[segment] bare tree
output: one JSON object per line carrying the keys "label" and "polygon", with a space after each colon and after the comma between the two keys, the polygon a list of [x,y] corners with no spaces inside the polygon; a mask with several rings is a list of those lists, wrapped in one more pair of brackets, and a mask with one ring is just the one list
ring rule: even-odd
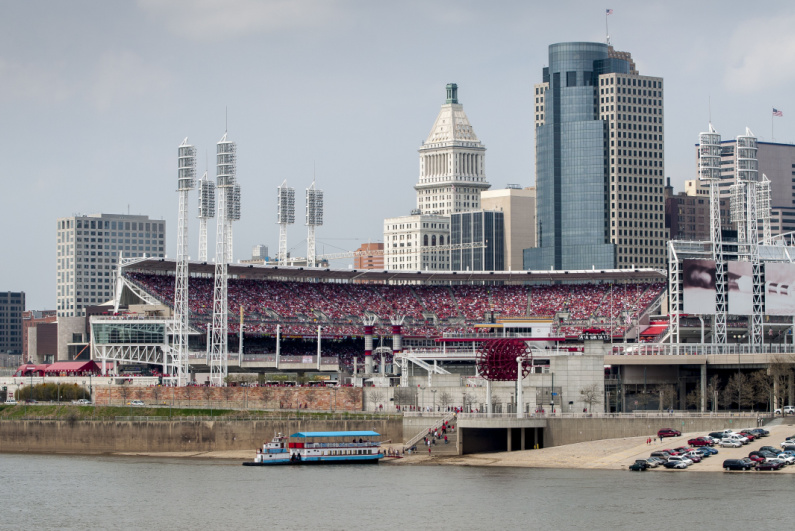
{"label": "bare tree", "polygon": [[222,388],[222,392],[226,401],[228,406],[228,404],[230,399],[233,393],[233,388],[227,385],[228,386],[226,386]]}
{"label": "bare tree", "polygon": [[470,411],[473,403],[475,399],[474,395],[470,393],[465,393],[463,396],[463,407],[464,411]]}
{"label": "bare tree", "polygon": [[772,392],[774,409],[781,406],[789,404],[790,379],[795,367],[792,358],[780,356],[773,358],[768,370],[771,379]]}
{"label": "bare tree", "polygon": [[184,388],[186,397],[188,400],[188,405],[190,406],[192,391],[193,393],[194,386],[190,385],[188,385]]}
{"label": "bare tree", "polygon": [[396,406],[404,407],[405,406],[414,404],[416,395],[415,388],[399,387],[394,389],[394,401]]}
{"label": "bare tree", "polygon": [[159,403],[159,400],[162,393],[162,388],[158,385],[156,385],[152,390],[152,395],[156,404]]}
{"label": "bare tree", "polygon": [[448,407],[447,406],[451,404],[453,399],[451,394],[446,391],[442,391],[438,397],[438,401],[443,411]]}
{"label": "bare tree", "polygon": [[598,384],[592,384],[580,390],[581,399],[584,403],[588,404],[588,410],[592,412],[593,410],[593,405],[601,403],[602,399],[602,392]]}
{"label": "bare tree", "polygon": [[717,412],[719,405],[720,384],[720,380],[717,375],[713,375],[713,376],[709,381],[706,388],[707,398],[713,412]]}
{"label": "bare tree", "polygon": [[372,388],[368,393],[368,398],[371,403],[372,401],[374,411],[378,410],[379,406],[383,401],[385,396],[384,392],[380,389],[376,388]]}
{"label": "bare tree", "polygon": [[130,395],[130,391],[129,386],[127,386],[124,382],[120,385],[119,389],[119,393],[122,399],[122,404],[126,404],[127,400]]}
{"label": "bare tree", "polygon": [[262,402],[263,408],[267,408],[268,404],[272,399],[274,395],[274,390],[270,388],[266,387],[261,387],[263,388],[259,388],[259,400]]}
{"label": "bare tree", "polygon": [[686,395],[686,404],[688,409],[692,407],[696,409],[696,410],[700,410],[701,406],[701,401],[702,395],[700,386],[698,386]]}
{"label": "bare tree", "polygon": [[773,412],[773,377],[765,370],[757,370],[750,374],[750,383],[753,390],[753,404],[760,404],[764,403],[766,405],[765,409]]}
{"label": "bare tree", "polygon": [[206,386],[202,388],[202,392],[207,403],[209,406],[211,395],[212,397],[212,389],[210,386]]}
{"label": "bare tree", "polygon": [[144,393],[144,388],[140,387],[137,387],[135,391],[135,395],[137,399],[142,400],[144,396],[145,392]]}
{"label": "bare tree", "polygon": [[666,408],[675,409],[675,405],[677,394],[675,386],[671,384],[664,384],[666,385],[661,385],[658,389],[660,397],[660,410]]}
{"label": "bare tree", "polygon": [[730,407],[733,403],[739,409],[749,408],[753,404],[754,398],[754,389],[749,376],[742,373],[736,373],[730,377],[723,392],[723,400],[726,407]]}
{"label": "bare tree", "polygon": [[503,412],[502,411],[502,401],[499,395],[493,393],[491,396],[492,412],[499,413]]}

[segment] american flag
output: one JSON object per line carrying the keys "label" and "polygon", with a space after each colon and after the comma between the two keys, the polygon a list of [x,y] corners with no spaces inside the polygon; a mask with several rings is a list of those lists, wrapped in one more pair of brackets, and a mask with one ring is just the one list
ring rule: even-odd
{"label": "american flag", "polygon": [[606,16],[608,15],[612,15],[613,13],[613,9],[606,9]]}
{"label": "american flag", "polygon": [[783,113],[782,111],[775,108],[773,108],[773,116],[779,117],[783,117]]}

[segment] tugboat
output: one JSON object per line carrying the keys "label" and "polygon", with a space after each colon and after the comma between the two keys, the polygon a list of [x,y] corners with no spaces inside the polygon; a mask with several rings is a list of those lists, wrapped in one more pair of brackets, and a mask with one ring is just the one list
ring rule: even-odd
{"label": "tugboat", "polygon": [[258,449],[253,462],[243,462],[244,466],[261,466],[281,464],[321,464],[344,463],[377,463],[384,455],[379,442],[371,438],[381,436],[375,431],[332,431],[330,432],[300,432],[290,435],[289,440],[280,433],[275,436],[272,441],[263,445],[262,450]]}

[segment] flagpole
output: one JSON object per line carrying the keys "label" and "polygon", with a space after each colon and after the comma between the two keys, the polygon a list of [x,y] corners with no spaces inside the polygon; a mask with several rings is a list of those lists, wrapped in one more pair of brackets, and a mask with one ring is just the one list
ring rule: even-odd
{"label": "flagpole", "polygon": [[606,37],[606,44],[610,44],[609,34],[608,23],[608,17],[609,13],[606,9],[605,13],[605,17]]}
{"label": "flagpole", "polygon": [[774,131],[774,120],[775,114],[773,113],[771,113],[771,142],[775,142]]}

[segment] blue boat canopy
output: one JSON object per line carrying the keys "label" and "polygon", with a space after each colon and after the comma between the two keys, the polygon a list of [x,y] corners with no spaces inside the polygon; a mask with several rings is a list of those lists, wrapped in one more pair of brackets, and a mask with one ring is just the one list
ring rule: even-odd
{"label": "blue boat canopy", "polygon": [[380,434],[374,431],[326,431],[324,432],[298,432],[289,436],[292,438],[327,437],[369,437],[380,436]]}

